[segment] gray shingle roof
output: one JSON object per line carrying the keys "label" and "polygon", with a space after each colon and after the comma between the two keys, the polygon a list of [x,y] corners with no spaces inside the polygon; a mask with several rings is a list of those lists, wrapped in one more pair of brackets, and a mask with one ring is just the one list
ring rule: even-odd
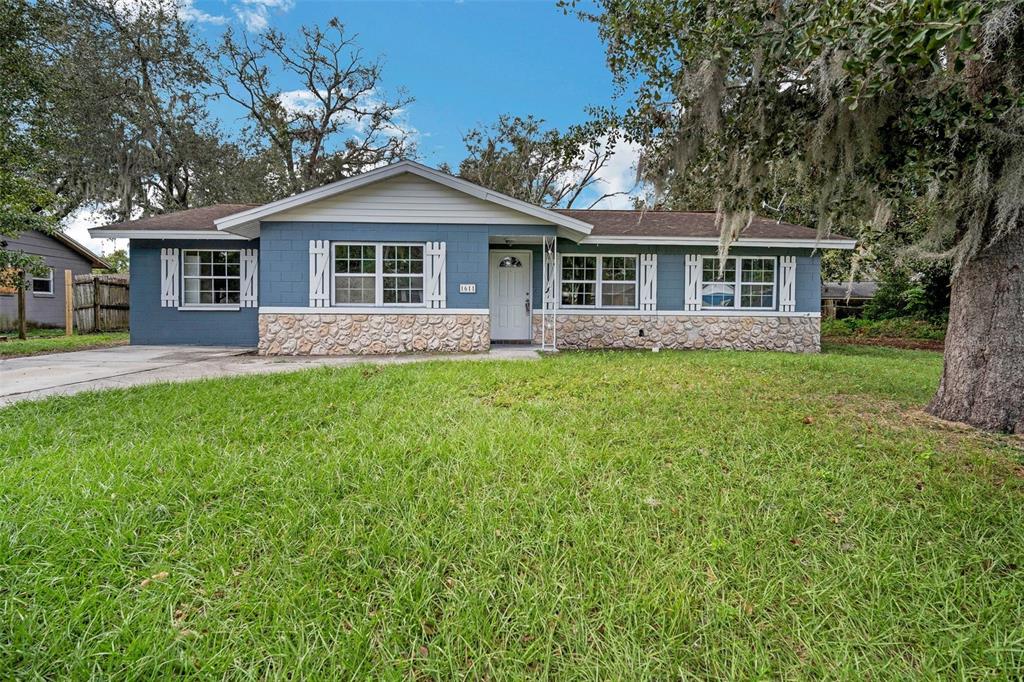
{"label": "gray shingle roof", "polygon": [[[718,239],[720,232],[716,224],[716,215],[712,212],[663,211],[659,210],[605,210],[595,209],[587,210],[555,209],[560,213],[593,224],[592,236],[677,237]],[[781,223],[757,216],[742,235],[746,239],[789,239],[812,240],[817,238],[817,231],[811,228],[787,223]],[[831,238],[846,238],[832,234]]]}
{"label": "gray shingle roof", "polygon": [[225,203],[208,206],[182,210],[174,212],[146,217],[136,220],[124,221],[105,226],[101,229],[108,230],[143,230],[166,231],[182,230],[186,231],[197,230],[216,230],[214,220],[255,207],[257,204],[229,204]]}
{"label": "gray shingle roof", "polygon": [[[719,235],[714,213],[652,210],[606,210],[554,209],[559,213],[593,225],[592,236],[707,238],[716,239]],[[216,230],[214,220],[257,206],[252,204],[217,204],[211,206],[189,209],[110,225],[102,228],[108,230],[168,231],[183,230]],[[759,217],[754,219],[742,236],[749,239],[778,239],[815,240],[818,236],[815,229]],[[846,239],[839,235],[827,235],[831,239]]]}

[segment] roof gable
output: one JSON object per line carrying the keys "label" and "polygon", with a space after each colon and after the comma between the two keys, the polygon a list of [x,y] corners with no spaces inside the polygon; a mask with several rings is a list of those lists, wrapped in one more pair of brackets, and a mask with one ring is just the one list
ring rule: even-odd
{"label": "roof gable", "polygon": [[578,238],[590,234],[591,226],[584,221],[501,194],[411,161],[403,161],[385,167],[216,220],[217,229],[249,237],[258,236],[260,222],[286,220],[313,222],[328,221],[385,223],[408,222],[553,225],[570,232]]}
{"label": "roof gable", "polygon": [[86,247],[66,234],[58,230],[50,232],[32,229],[28,229],[13,235],[0,235],[0,247],[5,247],[31,255],[43,258],[48,264],[52,265],[52,259],[65,259],[71,257],[76,257],[88,263],[89,267],[106,269],[110,267],[106,261]]}
{"label": "roof gable", "polygon": [[105,260],[80,243],[63,232],[56,231],[47,235],[67,248],[77,253],[85,259],[89,261],[93,268],[110,269],[109,263]]}
{"label": "roof gable", "polygon": [[327,222],[493,224],[509,224],[552,225],[551,220],[528,215],[519,211],[462,192],[411,173],[403,173],[350,191],[331,195],[273,215],[272,221]]}

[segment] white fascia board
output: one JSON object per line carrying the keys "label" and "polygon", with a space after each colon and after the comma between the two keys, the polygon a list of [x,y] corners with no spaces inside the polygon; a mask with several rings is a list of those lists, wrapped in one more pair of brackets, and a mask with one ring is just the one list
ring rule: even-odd
{"label": "white fascia board", "polygon": [[94,238],[117,238],[162,240],[167,239],[212,240],[228,240],[249,241],[250,238],[230,233],[206,230],[115,230],[100,228],[89,229],[90,235]]}
{"label": "white fascia board", "polygon": [[[786,312],[775,310],[737,309],[712,309],[688,311],[684,310],[665,310],[643,311],[638,309],[566,308],[560,308],[556,311],[556,315],[589,317],[600,316],[663,317],[774,317],[797,318],[821,318],[820,312]],[[539,316],[545,314],[541,309],[532,309],[532,315]]]}
{"label": "white fascia board", "polygon": [[258,310],[259,314],[302,314],[325,315],[470,315],[482,315],[489,314],[489,309],[467,308],[431,308],[419,306],[339,306],[317,307],[297,307],[261,306]]}
{"label": "white fascia board", "polygon": [[590,233],[592,228],[590,224],[487,189],[465,180],[457,178],[412,161],[402,161],[391,165],[376,169],[286,198],[215,220],[216,229],[223,231],[235,231],[271,217],[275,214],[404,173],[410,173],[485,201],[497,204],[554,225],[561,226],[585,235]]}
{"label": "white fascia board", "polygon": [[[716,238],[683,238],[661,237],[613,236],[587,236],[579,242],[584,245],[592,244],[655,245],[712,246],[717,247],[721,242]],[[730,247],[804,248],[817,249],[854,249],[856,244],[856,240],[823,239],[819,240],[807,239],[772,239],[768,238],[754,239],[740,239],[730,243]]]}

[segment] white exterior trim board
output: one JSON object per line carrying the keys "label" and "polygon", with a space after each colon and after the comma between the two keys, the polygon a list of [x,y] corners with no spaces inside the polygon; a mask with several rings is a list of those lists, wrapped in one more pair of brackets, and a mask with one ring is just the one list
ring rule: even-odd
{"label": "white exterior trim board", "polygon": [[[785,312],[770,310],[735,310],[725,309],[703,310],[666,310],[646,311],[634,309],[603,309],[581,308],[563,308],[558,309],[558,315],[591,316],[628,316],[651,317],[667,316],[680,317],[795,317],[820,318],[821,314],[817,312]],[[542,310],[534,308],[533,315],[542,315]]]}
{"label": "white exterior trim board", "polygon": [[[586,236],[579,243],[583,245],[599,244],[616,245],[662,245],[707,246],[718,247],[721,241],[716,238],[684,238],[662,237],[624,236]],[[733,242],[730,247],[792,248],[829,249],[854,249],[856,244],[856,240],[846,240],[826,239],[818,240],[796,239],[745,239],[741,238]]]}
{"label": "white exterior trim board", "polygon": [[414,307],[404,306],[367,306],[301,307],[293,307],[263,306],[258,309],[259,314],[289,314],[348,315],[457,315],[490,315],[490,309],[468,308],[432,308],[421,306]]}
{"label": "white exterior trim board", "polygon": [[177,307],[178,311],[209,311],[232,312],[236,312],[241,310],[241,305],[227,304],[222,305],[216,304],[184,304]]}

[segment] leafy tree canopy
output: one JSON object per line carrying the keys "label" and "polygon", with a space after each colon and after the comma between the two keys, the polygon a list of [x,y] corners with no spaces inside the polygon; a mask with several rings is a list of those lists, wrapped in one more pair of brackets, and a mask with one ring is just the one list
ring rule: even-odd
{"label": "leafy tree canopy", "polygon": [[[532,116],[525,117],[502,115],[494,124],[473,128],[462,137],[468,154],[459,164],[457,173],[460,177],[488,188],[534,204],[549,207],[573,207],[591,190],[599,193],[603,190],[600,172],[608,163],[615,151],[618,133],[613,127],[611,134],[601,127],[590,130],[581,128],[562,133],[555,129],[545,129],[543,120]],[[615,193],[602,193],[590,201],[591,206]]]}
{"label": "leafy tree canopy", "polygon": [[597,25],[606,44],[608,63],[623,88],[635,88],[635,101],[620,123],[645,149],[641,173],[665,195],[697,172],[719,216],[722,250],[726,250],[764,205],[774,205],[780,176],[791,173],[795,186],[812,200],[820,232],[871,230],[903,239],[909,223],[898,218],[902,205],[914,205],[927,218],[913,227],[924,231],[916,243],[919,255],[950,258],[954,269],[943,378],[929,409],[938,416],[998,430],[1024,433],[1024,56],[1024,21],[1022,0],[752,0],[746,3],[729,0],[596,0],[597,11],[562,3]]}
{"label": "leafy tree canopy", "polygon": [[607,46],[608,63],[624,88],[636,84],[636,101],[622,120],[629,134],[645,144],[642,173],[664,192],[690,173],[699,172],[709,200],[722,214],[724,243],[736,237],[754,211],[779,203],[779,180],[788,174],[813,197],[811,211],[822,230],[858,231],[866,220],[877,229],[886,229],[904,197],[926,197],[941,218],[930,225],[921,244],[931,251],[955,256],[958,264],[1018,225],[1024,203],[1021,98],[1023,56],[1019,1],[904,0],[875,3],[847,0],[630,2],[602,0],[598,13],[580,9],[578,14],[597,23]]}

